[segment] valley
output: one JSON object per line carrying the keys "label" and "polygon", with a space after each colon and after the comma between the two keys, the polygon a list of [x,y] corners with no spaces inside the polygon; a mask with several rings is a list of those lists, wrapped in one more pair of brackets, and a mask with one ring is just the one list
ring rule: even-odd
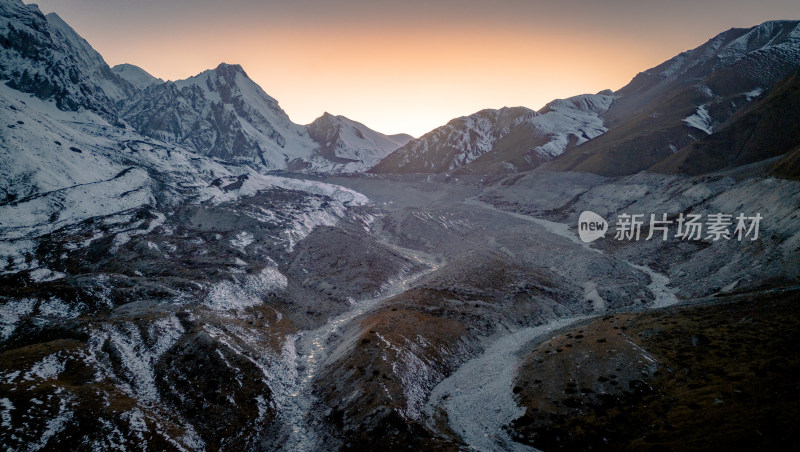
{"label": "valley", "polygon": [[[457,117],[421,136],[383,134],[345,116],[325,113],[309,124],[298,124],[237,64],[222,64],[182,80],[164,81],[129,63],[113,67],[61,18],[18,0],[0,0],[0,445],[5,450],[329,451],[334,450],[709,450],[720,444],[757,450],[796,448],[798,287],[800,278],[800,184],[793,160],[799,145],[797,94],[800,66],[800,21],[786,20],[729,30],[634,77],[624,88],[552,100],[537,111],[522,106],[487,109]],[[588,210],[609,224],[605,236],[589,244],[577,234],[580,215]],[[630,214],[641,217],[641,239],[616,233]],[[677,234],[689,218],[701,218],[704,235]],[[737,215],[760,223],[735,233]]]}

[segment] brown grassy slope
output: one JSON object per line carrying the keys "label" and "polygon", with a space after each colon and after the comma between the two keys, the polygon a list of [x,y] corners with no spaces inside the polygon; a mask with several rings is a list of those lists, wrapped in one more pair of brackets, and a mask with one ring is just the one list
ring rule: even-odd
{"label": "brown grassy slope", "polygon": [[[664,93],[657,99],[638,110],[629,113],[606,133],[582,145],[570,149],[555,160],[542,165],[546,169],[561,171],[582,171],[608,176],[615,176],[632,174],[645,169],[671,155],[670,144],[680,146],[689,144],[688,134],[693,132],[681,119],[693,114],[697,104],[703,103],[704,99],[693,87],[675,87]],[[693,131],[697,134],[703,134],[699,131]]]}
{"label": "brown grassy slope", "polygon": [[[694,113],[698,106],[705,105],[714,124],[722,124],[751,102],[746,94],[756,88],[772,89],[798,69],[798,62],[794,52],[786,50],[792,47],[790,33],[798,25],[795,21],[784,21],[760,29],[756,36],[750,36],[751,48],[760,48],[734,60],[724,57],[728,45],[754,29],[730,29],[718,35],[695,49],[685,52],[655,67],[638,74],[628,85],[615,92],[617,98],[611,108],[602,116],[609,132],[580,146],[569,149],[560,157],[543,165],[544,169],[558,171],[580,171],[609,176],[629,175],[649,168],[705,135],[703,131],[690,127],[683,120]],[[781,41],[785,46],[772,45]]]}
{"label": "brown grassy slope", "polygon": [[674,307],[650,312],[609,316],[575,328],[541,345],[527,356],[514,389],[527,412],[511,426],[519,440],[545,450],[794,450],[800,446],[800,330],[800,294],[796,290],[783,293],[745,294],[699,305]]}
{"label": "brown grassy slope", "polygon": [[784,154],[800,144],[800,128],[797,124],[800,120],[800,72],[796,72],[785,80],[762,100],[738,112],[713,134],[681,150],[655,165],[650,169],[663,173],[697,175],[747,164]]}
{"label": "brown grassy slope", "polygon": [[792,180],[800,180],[800,146],[787,153],[775,164],[769,174],[774,176]]}

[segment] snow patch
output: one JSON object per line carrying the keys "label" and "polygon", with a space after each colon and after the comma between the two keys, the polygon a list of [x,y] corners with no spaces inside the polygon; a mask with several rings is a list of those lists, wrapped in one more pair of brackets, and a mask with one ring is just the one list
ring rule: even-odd
{"label": "snow patch", "polygon": [[0,425],[5,429],[9,430],[12,428],[11,421],[12,420],[11,413],[15,408],[10,399],[6,398],[0,398]]}
{"label": "snow patch", "polygon": [[45,268],[39,268],[30,272],[29,276],[32,281],[37,282],[48,282],[64,278],[67,275],[64,273],[55,271]]}
{"label": "snow patch", "polygon": [[587,281],[584,285],[584,300],[591,305],[594,311],[598,313],[605,312],[607,308],[607,304],[605,300],[601,297],[598,291],[598,284],[592,281]]}
{"label": "snow patch", "polygon": [[43,379],[45,380],[57,377],[65,368],[65,362],[59,359],[59,353],[49,355],[40,361],[34,364],[30,371],[25,374],[23,378],[26,380]]}
{"label": "snow patch", "polygon": [[764,89],[759,87],[743,94],[748,102],[752,100],[752,99],[760,96],[764,93]]}
{"label": "snow patch", "polygon": [[[40,450],[44,448],[53,436],[61,432],[66,428],[67,424],[72,418],[74,413],[68,409],[68,404],[72,401],[71,397],[66,396],[59,398],[58,412],[56,416],[50,419],[46,423],[46,429],[41,435],[38,442],[29,445],[28,450]],[[58,394],[63,390],[59,387]]]}
{"label": "snow patch", "polygon": [[16,324],[20,318],[31,314],[35,306],[37,299],[29,299],[11,300],[6,302],[0,306],[0,336],[4,340],[10,338],[16,328]]}
{"label": "snow patch", "polygon": [[62,300],[56,297],[51,297],[51,298],[42,302],[39,306],[38,311],[39,315],[49,317],[53,317],[65,319],[69,319],[77,317],[81,314],[82,309],[86,306],[79,302],[76,306],[70,306]]}
{"label": "snow patch", "polygon": [[239,249],[244,253],[246,247],[254,242],[254,238],[253,235],[245,231],[241,231],[243,232],[238,233],[235,238],[230,240],[231,245]]}
{"label": "snow patch", "polygon": [[695,113],[683,119],[684,122],[689,126],[700,130],[711,136],[713,129],[713,119],[709,116],[707,108],[705,105],[700,105],[697,109]]}
{"label": "snow patch", "polygon": [[234,277],[234,281],[223,281],[212,286],[204,302],[205,305],[213,309],[222,311],[239,310],[262,304],[264,296],[281,290],[285,290],[288,284],[286,277],[273,267],[265,267],[259,274],[245,276],[241,282]]}
{"label": "snow patch", "polygon": [[[101,329],[93,331],[89,343],[89,354],[87,361],[96,363],[101,370],[108,376],[121,378],[123,382],[121,386],[127,393],[145,402],[155,403],[159,401],[159,395],[155,382],[155,375],[154,366],[163,353],[173,346],[184,332],[183,327],[175,315],[154,321],[149,325],[146,331],[149,340],[145,341],[141,330],[136,324],[129,322],[117,325],[106,325]],[[117,375],[106,359],[96,359],[106,353],[102,350],[107,342],[120,356],[122,375]],[[102,374],[96,377],[102,379]]]}
{"label": "snow patch", "polygon": [[255,195],[259,192],[275,188],[280,188],[299,191],[328,197],[347,206],[356,206],[368,204],[369,199],[361,193],[341,186],[315,181],[297,179],[261,174],[247,167],[245,175],[248,177],[242,181],[241,187],[235,190],[226,191],[216,186],[209,186],[201,190],[201,201],[208,200],[214,204],[220,204],[226,202],[232,202],[244,197],[249,197]]}

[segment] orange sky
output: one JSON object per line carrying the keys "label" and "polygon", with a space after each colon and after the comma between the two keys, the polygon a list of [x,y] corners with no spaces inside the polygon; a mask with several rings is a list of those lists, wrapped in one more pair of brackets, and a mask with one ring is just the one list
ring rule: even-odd
{"label": "orange sky", "polygon": [[727,28],[751,26],[769,19],[795,19],[800,17],[800,1],[751,2],[653,2],[649,0],[596,2],[562,0],[558,3],[514,0],[485,3],[472,0],[448,0],[433,4],[412,0],[401,3],[359,0],[328,2],[317,0],[272,1],[240,0],[213,2],[206,0],[105,0],[47,0],[38,2],[44,12],[56,11],[96,48],[112,66],[124,62],[136,64],[159,78],[176,79],[188,77],[223,62],[240,64],[267,93],[276,98],[295,123],[307,124],[326,111],[347,116],[384,133],[406,132],[418,136],[456,117],[487,108],[521,105],[537,109],[554,98],[623,87],[635,74],[701,43]]}

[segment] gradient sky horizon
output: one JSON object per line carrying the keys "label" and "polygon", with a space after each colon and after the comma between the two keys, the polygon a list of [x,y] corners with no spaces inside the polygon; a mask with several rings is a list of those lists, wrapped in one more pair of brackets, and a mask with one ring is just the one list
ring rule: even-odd
{"label": "gradient sky horizon", "polygon": [[746,1],[738,0],[687,1],[621,0],[594,2],[583,0],[536,1],[528,0],[446,0],[442,1],[318,0],[228,0],[224,2],[205,0],[36,0],[43,13],[56,12],[101,53],[109,64],[132,63],[168,81],[185,78],[224,62],[241,64],[251,78],[278,101],[294,122],[308,124],[325,111],[349,117],[383,133],[409,133],[417,137],[453,119],[482,109],[519,105],[537,109],[553,99],[623,87],[637,74],[732,27],[751,27],[771,19],[800,19],[800,2],[793,0]]}

